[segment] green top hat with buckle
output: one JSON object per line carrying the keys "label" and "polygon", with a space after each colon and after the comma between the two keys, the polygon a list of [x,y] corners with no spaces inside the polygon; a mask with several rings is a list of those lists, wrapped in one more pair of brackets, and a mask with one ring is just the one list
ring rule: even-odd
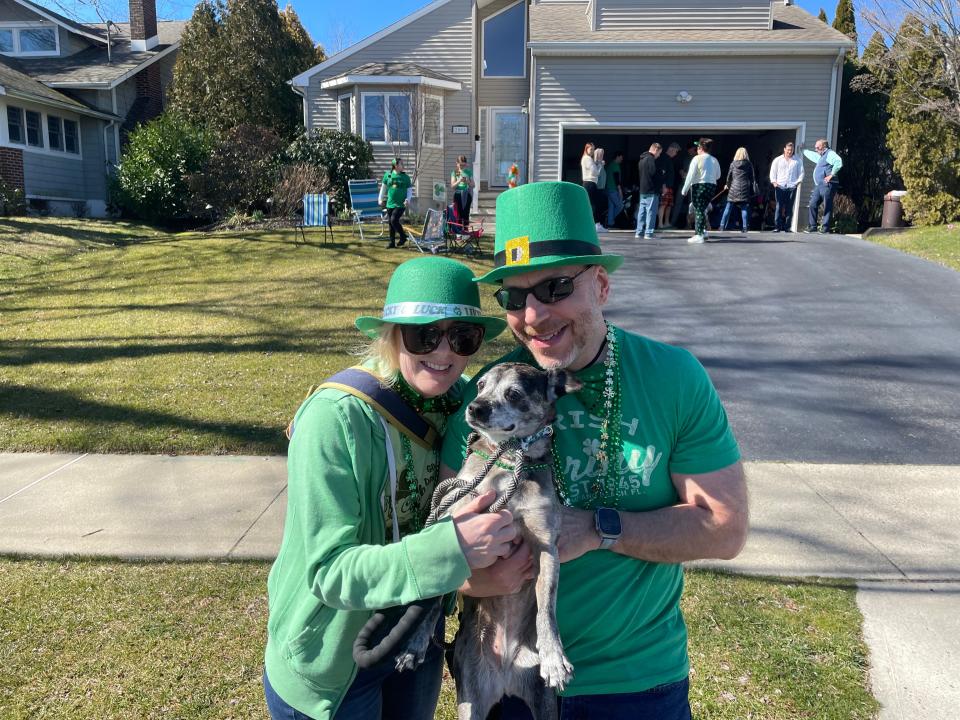
{"label": "green top hat with buckle", "polygon": [[496,201],[496,231],[494,251],[494,269],[475,280],[486,283],[496,283],[508,276],[549,268],[571,265],[601,265],[611,273],[623,263],[623,256],[602,253],[600,246],[589,198],[585,189],[581,186],[566,182],[539,182],[520,186],[503,192]]}
{"label": "green top hat with buckle", "polygon": [[435,256],[425,256],[406,261],[395,269],[389,283],[382,317],[368,316],[358,317],[355,322],[357,328],[370,337],[375,337],[383,323],[408,324],[425,324],[445,320],[458,320],[480,324],[486,329],[485,340],[495,337],[505,329],[507,323],[502,319],[482,314],[478,287],[473,281],[473,274],[467,266],[452,259]]}

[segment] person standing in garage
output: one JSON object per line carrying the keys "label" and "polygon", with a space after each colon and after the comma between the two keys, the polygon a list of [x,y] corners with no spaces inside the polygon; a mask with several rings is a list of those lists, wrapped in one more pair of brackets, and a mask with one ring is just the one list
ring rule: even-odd
{"label": "person standing in garage", "polygon": [[714,140],[707,138],[701,138],[697,144],[697,154],[691,161],[682,190],[683,196],[692,191],[692,203],[695,214],[695,234],[686,241],[691,244],[703,244],[707,238],[707,221],[706,214],[707,208],[717,188],[716,184],[721,174],[719,163],[710,153]]}
{"label": "person standing in garage", "polygon": [[651,239],[656,226],[658,201],[661,190],[660,175],[657,164],[657,159],[661,156],[662,146],[655,142],[650,146],[649,150],[642,155],[639,161],[639,194],[635,238]]}
{"label": "person standing in garage", "polygon": [[774,190],[776,202],[774,232],[790,232],[797,188],[803,174],[802,164],[794,154],[794,142],[788,142],[784,147],[782,155],[774,159],[770,168],[769,178]]}
{"label": "person standing in garage", "polygon": [[[842,160],[839,155],[830,149],[828,141],[821,138],[816,141],[814,151],[804,150],[803,154],[809,160],[815,163],[814,176],[814,187],[809,201],[808,226],[803,232],[810,233],[816,232],[825,233],[829,232],[833,201],[834,196],[839,185],[838,174],[843,165]],[[823,206],[823,214],[819,229],[817,223],[817,215],[821,202]]]}

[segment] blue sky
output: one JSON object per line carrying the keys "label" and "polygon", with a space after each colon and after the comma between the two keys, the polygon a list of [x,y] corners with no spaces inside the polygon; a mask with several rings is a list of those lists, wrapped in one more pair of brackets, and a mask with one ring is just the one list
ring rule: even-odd
{"label": "blue sky", "polygon": [[[292,0],[292,4],[314,41],[323,44],[329,54],[382,29],[428,4],[430,0],[315,0]],[[96,22],[98,17],[89,10],[89,0],[38,0],[44,5],[82,20]],[[158,15],[165,19],[189,19],[196,0],[157,0]],[[118,21],[125,21],[127,17],[126,0],[99,0],[109,18]],[[816,16],[822,3],[831,22],[837,0],[798,0],[797,4]],[[289,0],[279,0],[280,5],[285,5]]]}

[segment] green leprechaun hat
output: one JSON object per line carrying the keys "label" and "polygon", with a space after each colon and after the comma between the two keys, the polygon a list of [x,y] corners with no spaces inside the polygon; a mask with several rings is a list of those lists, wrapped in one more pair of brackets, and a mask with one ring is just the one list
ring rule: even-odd
{"label": "green leprechaun hat", "polygon": [[499,335],[507,325],[503,319],[482,314],[478,287],[473,281],[473,274],[467,266],[452,259],[435,256],[425,256],[406,261],[395,269],[389,283],[382,317],[364,316],[356,318],[355,325],[360,331],[371,337],[375,337],[383,323],[408,324],[426,324],[443,320],[460,320],[479,324],[485,327],[485,340]]}
{"label": "green leprechaun hat", "polygon": [[496,205],[496,231],[494,251],[494,269],[475,280],[486,283],[497,283],[507,276],[554,267],[585,264],[602,266],[612,273],[624,262],[622,256],[603,253],[600,247],[589,198],[585,189],[578,185],[566,182],[537,182],[507,190],[498,197]]}

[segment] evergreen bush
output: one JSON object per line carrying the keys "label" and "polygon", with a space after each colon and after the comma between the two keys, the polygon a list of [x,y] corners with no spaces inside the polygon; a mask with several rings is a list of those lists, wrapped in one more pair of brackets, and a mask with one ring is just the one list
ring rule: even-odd
{"label": "evergreen bush", "polygon": [[358,135],[346,132],[326,129],[321,129],[297,138],[288,147],[285,154],[286,161],[292,163],[307,163],[317,166],[325,173],[330,186],[331,202],[337,212],[349,206],[348,179],[370,179],[370,164],[373,160],[373,149],[369,142]]}
{"label": "evergreen bush", "polygon": [[20,188],[4,181],[0,180],[0,215],[5,216],[18,216],[26,214],[27,206],[24,191]]}

